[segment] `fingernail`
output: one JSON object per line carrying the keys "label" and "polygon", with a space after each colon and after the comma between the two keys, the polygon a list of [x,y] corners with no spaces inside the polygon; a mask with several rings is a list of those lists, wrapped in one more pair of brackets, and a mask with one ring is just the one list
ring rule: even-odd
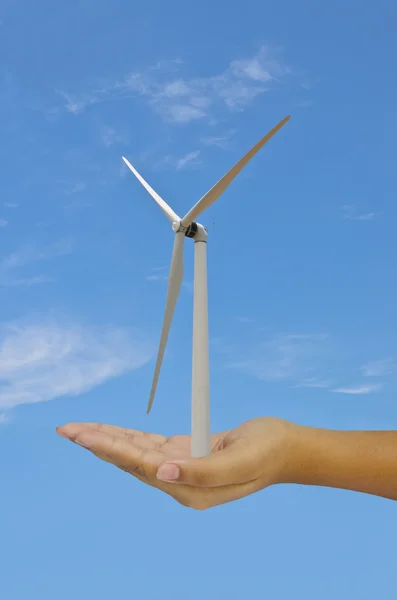
{"label": "fingernail", "polygon": [[165,463],[158,468],[157,474],[157,478],[163,481],[174,481],[178,480],[180,474],[180,470],[178,465],[170,463]]}

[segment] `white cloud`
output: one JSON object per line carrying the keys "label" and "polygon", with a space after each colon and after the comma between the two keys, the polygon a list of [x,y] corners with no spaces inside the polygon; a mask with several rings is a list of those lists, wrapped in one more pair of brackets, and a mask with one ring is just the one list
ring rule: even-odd
{"label": "white cloud", "polygon": [[168,280],[168,276],[165,275],[151,274],[152,275],[148,275],[144,278],[148,281],[166,281]]}
{"label": "white cloud", "polygon": [[196,166],[201,164],[200,155],[200,150],[197,150],[186,153],[184,156],[178,158],[170,155],[165,156],[154,165],[154,168],[158,170],[162,170],[165,168],[172,168],[177,170],[181,170],[187,168]]}
{"label": "white cloud", "polygon": [[168,279],[168,274],[169,266],[165,265],[154,267],[150,268],[150,273],[146,276],[145,277],[146,280],[152,282],[163,281],[167,281]]}
{"label": "white cloud", "polygon": [[240,323],[247,324],[249,324],[253,323],[253,319],[245,316],[236,316],[235,315],[234,320]]}
{"label": "white cloud", "polygon": [[393,372],[394,368],[393,361],[389,358],[383,359],[366,363],[366,364],[361,367],[361,370],[364,376],[369,377],[380,377],[384,376],[389,375]]}
{"label": "white cloud", "polygon": [[342,205],[341,209],[343,213],[343,218],[348,220],[367,221],[372,220],[379,215],[383,213],[379,212],[357,213],[355,205]]}
{"label": "white cloud", "polygon": [[36,275],[36,276],[16,278],[16,277],[11,278],[2,280],[0,278],[0,286],[14,287],[23,286],[29,287],[30,286],[40,284],[53,282],[55,280],[49,276],[43,275]]}
{"label": "white cloud", "polygon": [[101,129],[100,136],[102,141],[105,146],[111,146],[117,144],[127,144],[127,139],[125,134],[122,134],[116,131],[114,128],[106,126]]}
{"label": "white cloud", "polygon": [[10,421],[6,413],[0,413],[0,425],[4,424]]}
{"label": "white cloud", "polygon": [[201,138],[201,142],[206,145],[215,146],[224,149],[228,147],[231,139],[237,131],[233,129],[228,131],[222,136],[204,136]]}
{"label": "white cloud", "polygon": [[325,389],[329,388],[332,384],[332,380],[325,380],[314,377],[310,377],[310,378],[303,379],[302,381],[298,383],[296,387],[301,387],[319,389]]}
{"label": "white cloud", "polygon": [[45,319],[36,323],[21,324],[11,322],[0,327],[0,409],[7,410],[21,404],[41,402],[64,396],[75,396],[86,392],[109,379],[142,366],[151,358],[152,349],[141,337],[113,327],[103,327],[93,328],[71,323],[61,323],[54,320]]}
{"label": "white cloud", "polygon": [[19,204],[14,202],[5,202],[3,206],[7,208],[13,208],[11,209],[18,208]]}
{"label": "white cloud", "polygon": [[301,380],[303,375],[310,373],[317,358],[322,344],[327,336],[321,335],[311,335],[281,334],[251,349],[243,349],[243,359],[229,362],[228,366],[265,381]]}
{"label": "white cloud", "polygon": [[298,102],[297,101],[296,106],[299,108],[309,108],[313,106],[313,101],[311,100],[306,100]]}
{"label": "white cloud", "polygon": [[189,165],[194,164],[198,164],[200,161],[197,160],[200,154],[200,150],[196,150],[188,153],[184,156],[176,160],[176,166],[177,170],[183,169],[184,168]]}
{"label": "white cloud", "polygon": [[70,188],[66,190],[65,189],[65,193],[68,195],[71,195],[81,193],[87,188],[87,184],[81,181],[75,184]]}
{"label": "white cloud", "polygon": [[53,258],[70,254],[74,245],[71,240],[66,238],[54,244],[40,248],[34,245],[27,245],[12,253],[0,260],[0,286],[7,286],[30,285],[47,282],[52,279],[44,275],[31,275],[27,277],[21,277],[15,276],[15,272],[33,263]]}
{"label": "white cloud", "polygon": [[184,124],[194,120],[200,119],[206,116],[206,113],[202,110],[198,109],[197,107],[186,105],[176,103],[176,104],[167,103],[159,109],[162,112],[165,119],[174,123]]}
{"label": "white cloud", "polygon": [[8,221],[4,219],[0,219],[0,228],[6,227],[8,225]]}
{"label": "white cloud", "polygon": [[382,386],[379,384],[377,385],[362,385],[342,387],[334,389],[331,391],[338,393],[356,395],[363,395],[372,393],[380,390]]}
{"label": "white cloud", "polygon": [[82,93],[72,94],[64,92],[58,92],[65,101],[63,108],[76,116],[92,105],[116,99],[139,97],[146,99],[150,107],[154,110],[166,121],[181,124],[185,124],[195,120],[206,119],[213,123],[213,111],[217,108],[225,107],[232,111],[244,109],[256,97],[270,90],[280,78],[292,72],[268,47],[263,46],[255,56],[233,60],[224,71],[204,77],[183,77],[181,71],[182,65],[181,61],[175,61],[170,69],[169,64],[156,66],[143,72],[131,72],[120,80],[110,80]]}
{"label": "white cloud", "polygon": [[230,68],[231,72],[237,77],[262,82],[268,82],[284,75],[290,72],[290,69],[274,58],[269,48],[265,46],[263,46],[255,58],[235,60],[231,63]]}
{"label": "white cloud", "polygon": [[373,218],[379,214],[380,213],[376,213],[372,212],[371,213],[367,213],[358,215],[355,217],[355,220],[372,220]]}

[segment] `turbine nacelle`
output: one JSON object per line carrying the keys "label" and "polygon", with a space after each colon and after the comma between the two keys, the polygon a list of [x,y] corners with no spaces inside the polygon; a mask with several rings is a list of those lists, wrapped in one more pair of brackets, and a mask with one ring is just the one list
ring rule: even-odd
{"label": "turbine nacelle", "polygon": [[175,234],[179,232],[184,233],[185,237],[193,238],[197,241],[203,241],[207,239],[208,233],[208,229],[200,224],[193,221],[189,226],[185,227],[182,223],[182,221],[173,221],[172,228]]}

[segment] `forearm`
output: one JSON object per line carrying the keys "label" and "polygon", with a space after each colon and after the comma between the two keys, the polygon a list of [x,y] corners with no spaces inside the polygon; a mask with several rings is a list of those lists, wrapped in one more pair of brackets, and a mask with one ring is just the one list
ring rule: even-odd
{"label": "forearm", "polygon": [[289,459],[286,464],[282,478],[284,483],[292,483],[330,487],[362,492],[397,500],[397,431],[338,431],[296,426],[291,436],[291,440],[289,444]]}

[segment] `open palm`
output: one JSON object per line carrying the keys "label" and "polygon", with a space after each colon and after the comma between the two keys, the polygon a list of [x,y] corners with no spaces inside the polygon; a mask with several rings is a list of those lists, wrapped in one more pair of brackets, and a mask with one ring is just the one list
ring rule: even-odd
{"label": "open palm", "polygon": [[[90,448],[93,453],[101,459],[111,463],[152,485],[155,483],[158,488],[158,482],[156,478],[157,469],[165,461],[187,459],[191,457],[191,435],[177,435],[170,437],[117,426],[92,423],[72,423],[67,426],[67,437],[80,445]],[[211,435],[211,453],[221,450],[228,431]],[[62,428],[58,428],[58,434],[63,435]],[[92,441],[96,441],[93,448]]]}
{"label": "open palm", "polygon": [[284,436],[285,427],[280,420],[268,418],[250,420],[234,429],[211,435],[211,452],[209,456],[200,458],[191,458],[191,437],[187,435],[176,435],[172,437],[109,425],[93,423],[70,423],[57,429],[58,434],[86,448],[97,457],[132,475],[141,481],[170,495],[181,504],[198,509],[206,508],[234,500],[259,490],[273,482],[275,473],[280,462],[279,454],[280,443]]}

